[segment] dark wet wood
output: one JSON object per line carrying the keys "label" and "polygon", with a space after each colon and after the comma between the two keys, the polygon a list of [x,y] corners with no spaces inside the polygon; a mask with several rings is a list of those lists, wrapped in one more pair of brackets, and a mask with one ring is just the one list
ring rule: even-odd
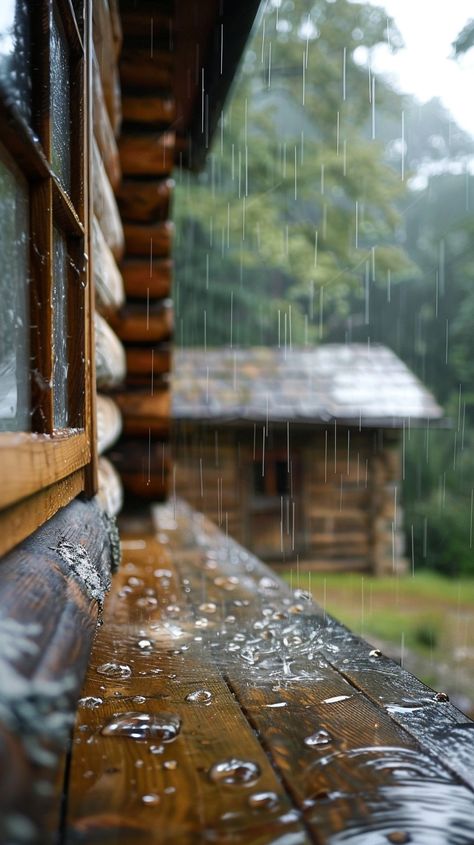
{"label": "dark wet wood", "polygon": [[[76,725],[70,774],[66,843],[74,843],[86,837],[88,843],[102,843],[111,836],[119,845],[134,845],[139,842],[176,842],[192,845],[205,830],[211,842],[225,841],[230,830],[239,832],[238,842],[271,843],[286,833],[293,843],[310,842],[299,819],[290,813],[291,803],[252,729],[212,660],[182,651],[166,626],[168,605],[179,603],[185,613],[186,641],[191,640],[195,630],[192,616],[187,611],[179,574],[168,550],[151,536],[123,536],[124,564],[105,607],[105,623],[97,636],[83,694],[103,699],[97,708],[80,708]],[[133,710],[152,714],[173,713],[181,719],[182,727],[177,739],[162,746],[161,753],[150,753],[157,741],[134,742],[124,737],[103,736],[100,729],[117,715]],[[256,788],[250,784],[238,790],[214,784],[208,774],[214,762],[234,757],[251,760],[261,768],[257,789],[275,793],[275,807],[252,812],[247,802]],[[118,660],[117,644],[120,644],[119,661],[132,667],[131,678],[111,681],[96,671],[105,662]],[[143,625],[155,625],[154,641],[160,652],[145,653],[137,647]],[[213,695],[209,707],[186,701],[186,696],[204,685]],[[156,570],[169,570],[170,577],[157,593]],[[150,796],[157,802],[147,804],[143,796]]]}
{"label": "dark wet wood", "polygon": [[[98,609],[59,554],[57,548],[61,542],[83,546],[92,565],[105,581],[111,564],[110,544],[104,522],[95,504],[76,501],[61,511],[27,540],[3,558],[0,567],[0,613],[2,628],[2,686],[0,693],[2,720],[0,726],[0,841],[6,843],[24,841],[46,844],[57,840],[52,825],[57,823],[61,798],[57,775],[63,771],[64,752],[79,693],[83,680],[97,623]],[[23,680],[28,680],[31,692],[29,718],[28,709],[15,706],[15,691]],[[25,818],[34,826],[32,836],[23,840],[14,835],[13,814]],[[56,710],[56,726],[64,718],[63,736],[49,732],[53,725],[52,716]],[[10,657],[5,645],[9,628],[12,639]],[[42,784],[42,790],[32,790],[32,783]],[[39,757],[47,752],[48,758]]]}
{"label": "dark wet wood", "polygon": [[165,220],[169,217],[170,202],[175,180],[168,179],[156,180],[151,179],[145,181],[128,179],[123,181],[117,194],[118,204],[123,220],[128,220],[147,223]]}
{"label": "dark wet wood", "polygon": [[171,466],[168,443],[152,438],[139,439],[123,438],[120,443],[115,446],[111,454],[114,464],[119,471],[126,491],[134,496],[139,496],[148,500],[161,501],[166,497],[167,487]]}
{"label": "dark wet wood", "polygon": [[152,304],[147,308],[144,304],[124,306],[119,312],[111,316],[110,321],[114,330],[122,341],[133,342],[154,343],[170,339],[173,329],[173,311],[169,301]]}
{"label": "dark wet wood", "polygon": [[151,51],[149,43],[144,47],[135,45],[125,46],[121,53],[120,66],[121,85],[124,90],[134,89],[150,91],[170,90],[172,86],[173,56],[171,52],[157,49]]}
{"label": "dark wet wood", "polygon": [[168,125],[174,121],[176,114],[176,104],[174,98],[168,95],[156,96],[148,96],[136,93],[128,96],[125,92],[122,102],[123,119],[131,123]]}
{"label": "dark wet wood", "polygon": [[125,434],[148,437],[149,434],[160,437],[169,435],[170,427],[170,390],[159,388],[152,393],[151,389],[145,390],[130,390],[125,393],[116,393],[116,400],[122,412]]}
{"label": "dark wet wood", "polygon": [[[123,537],[125,567],[109,601],[104,628],[100,631],[84,693],[104,700],[95,710],[80,709],[76,728],[69,807],[69,844],[80,840],[81,831],[89,843],[106,841],[107,836],[127,845],[141,841],[209,841],[242,843],[276,841],[292,830],[291,842],[350,842],[356,844],[398,842],[456,841],[468,844],[474,793],[453,771],[452,761],[406,727],[369,692],[348,677],[365,657],[375,674],[380,663],[393,688],[423,691],[420,707],[431,705],[433,693],[389,661],[369,655],[370,647],[352,638],[303,594],[295,595],[262,564],[199,515],[174,502],[154,509],[155,537],[147,526]],[[149,752],[151,742],[101,736],[100,729],[116,714],[133,710],[152,713],[175,712],[182,719],[181,735],[156,755]],[[210,788],[209,769],[216,762],[230,756],[260,764],[263,773],[253,785]],[[131,667],[131,678],[110,680],[95,671],[98,664],[117,659]],[[249,795],[266,789],[276,793],[274,807],[256,811],[248,803]],[[288,653],[288,671],[269,667],[273,637]],[[190,704],[185,695],[202,688],[211,692],[210,704]],[[455,759],[465,738],[450,732],[451,758]],[[460,714],[447,703],[436,702],[437,713]],[[159,796],[155,804],[145,804],[141,798],[148,794]],[[251,662],[252,640],[258,641],[259,655]],[[474,725],[463,716],[464,735]],[[138,647],[139,638],[150,639],[150,646]],[[273,632],[271,637],[261,639],[261,630]],[[304,742],[312,735],[316,744]]]}
{"label": "dark wet wood", "polygon": [[170,256],[172,247],[172,240],[174,229],[173,223],[168,221],[148,224],[125,222],[124,230],[127,253],[130,256],[148,256],[151,261],[155,258],[166,258]]}
{"label": "dark wet wood", "polygon": [[150,348],[144,348],[137,346],[126,346],[127,373],[127,382],[146,379],[150,383],[152,376],[160,376],[170,372],[171,366],[171,348],[169,344],[164,343]]}
{"label": "dark wet wood", "polygon": [[159,259],[151,259],[126,259],[122,266],[123,279],[127,296],[132,299],[160,298],[169,296],[171,289],[171,283],[173,266],[171,258]]}
{"label": "dark wet wood", "polygon": [[127,176],[162,176],[167,175],[171,172],[174,162],[174,149],[175,133],[171,131],[161,132],[152,131],[145,133],[123,134],[119,143],[119,149],[123,174]]}

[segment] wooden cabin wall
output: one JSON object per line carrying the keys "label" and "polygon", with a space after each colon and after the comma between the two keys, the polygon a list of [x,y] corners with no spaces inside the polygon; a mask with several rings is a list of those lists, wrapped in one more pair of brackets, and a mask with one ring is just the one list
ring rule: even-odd
{"label": "wooden cabin wall", "polygon": [[371,571],[377,574],[392,573],[394,568],[403,568],[402,512],[399,501],[401,473],[399,435],[395,432],[381,430],[334,428],[320,431],[302,446],[304,473],[304,490],[306,533],[306,557],[317,568],[329,571],[357,569]]}
{"label": "wooden cabin wall", "polygon": [[124,250],[124,232],[114,192],[118,190],[121,179],[121,168],[117,141],[122,119],[118,63],[121,49],[122,37],[117,0],[96,0],[93,4],[93,30],[94,52],[92,66],[92,94],[93,140],[91,153],[92,175],[92,200],[91,253],[95,292],[95,317],[97,405],[97,425],[99,461],[99,503],[112,516],[120,510],[123,498],[121,481],[108,456],[122,430],[122,414],[113,394],[124,382],[126,367],[126,358],[123,346],[112,327],[125,301],[125,294],[122,276],[119,266]]}
{"label": "wooden cabin wall", "polygon": [[[176,461],[174,491],[240,542],[274,565],[293,566],[298,556],[300,562],[322,571],[370,571],[378,574],[391,573],[404,568],[402,510],[400,504],[401,454],[399,433],[393,431],[322,428],[310,432],[290,426],[291,495],[283,497],[283,508],[278,494],[266,500],[255,495],[254,476],[262,464],[261,438],[263,426],[236,427],[179,421],[175,426],[174,449]],[[270,472],[270,461],[275,455],[286,461],[288,437],[287,428],[270,425],[266,445],[266,472]]]}
{"label": "wooden cabin wall", "polygon": [[223,530],[241,543],[245,543],[245,522],[242,495],[243,491],[242,474],[245,470],[243,458],[245,437],[241,437],[233,430],[220,427],[175,422],[173,438],[174,477],[173,492],[185,500],[193,507],[207,516]]}
{"label": "wooden cabin wall", "polygon": [[173,74],[173,3],[168,1],[136,4],[135,0],[121,0],[120,11],[124,36],[120,60],[120,83],[122,94],[122,128],[119,144],[122,179],[117,195],[125,239],[125,247],[122,268],[126,297],[124,305],[111,315],[112,326],[124,345],[126,358],[126,376],[123,386],[115,395],[123,417],[123,437],[111,453],[127,491],[134,496],[161,499],[167,495],[169,468],[168,445],[170,426],[170,400],[169,381],[173,319],[170,297],[172,269],[171,254],[173,227],[169,217],[174,182],[170,177],[174,165],[175,133],[172,127],[175,116],[175,104],[172,92]]}

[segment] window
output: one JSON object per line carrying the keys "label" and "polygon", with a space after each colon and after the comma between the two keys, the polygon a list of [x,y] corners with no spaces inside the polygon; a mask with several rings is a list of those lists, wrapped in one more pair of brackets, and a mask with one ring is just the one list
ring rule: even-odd
{"label": "window", "polygon": [[262,460],[253,463],[253,492],[256,497],[276,497],[287,496],[291,494],[291,478],[287,458],[273,455],[270,452],[265,458],[264,465]]}
{"label": "window", "polygon": [[94,453],[92,432],[91,313],[88,256],[89,121],[87,92],[90,18],[87,4],[65,0],[38,0],[34,4],[18,0],[3,0],[0,10],[0,298],[0,464],[1,470],[0,507],[0,554],[22,539],[80,492],[94,493]]}

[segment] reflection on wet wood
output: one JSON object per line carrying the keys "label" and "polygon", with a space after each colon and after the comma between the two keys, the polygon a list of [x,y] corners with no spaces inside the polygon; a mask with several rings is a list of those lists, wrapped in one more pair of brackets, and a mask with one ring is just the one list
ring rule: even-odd
{"label": "reflection on wet wood", "polygon": [[[271,843],[286,833],[295,844],[310,841],[256,736],[218,670],[201,648],[186,650],[198,630],[171,556],[155,538],[127,535],[123,538],[124,564],[105,608],[105,623],[97,637],[79,711],[74,738],[69,791],[67,842],[102,843],[111,837],[121,845],[143,842],[196,843],[202,830],[208,841],[223,842],[237,831],[239,842]],[[242,762],[229,768],[227,785],[213,766],[236,758]],[[179,621],[171,621],[169,606],[178,604],[182,610]],[[271,796],[252,808],[252,798],[257,792]],[[140,731],[140,715],[146,728]]]}
{"label": "reflection on wet wood", "polygon": [[[434,699],[434,693],[354,637],[320,610],[303,590],[292,592],[253,556],[225,536],[201,516],[174,502],[153,509],[156,533],[137,532],[123,536],[124,567],[108,602],[105,625],[99,634],[76,726],[70,792],[68,842],[104,842],[111,836],[117,844],[151,841],[261,843],[267,842],[374,843],[454,841],[469,845],[474,793],[453,771],[457,759],[467,761],[459,745],[469,746],[472,724],[447,702]],[[450,733],[450,758],[437,752],[427,722],[438,723],[437,732],[456,722],[460,734]],[[414,709],[429,714],[423,729],[402,722],[393,708],[396,698],[401,709],[410,695]]]}

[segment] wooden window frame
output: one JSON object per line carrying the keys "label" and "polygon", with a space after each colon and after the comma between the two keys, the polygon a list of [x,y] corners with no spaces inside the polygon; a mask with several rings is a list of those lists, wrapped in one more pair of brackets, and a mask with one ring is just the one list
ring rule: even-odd
{"label": "wooden window frame", "polygon": [[[0,554],[5,553],[80,493],[91,496],[97,491],[97,472],[93,314],[94,305],[90,257],[92,106],[92,19],[91,0],[84,0],[81,20],[77,17],[72,0],[37,0],[29,6],[31,39],[32,93],[31,126],[12,103],[7,90],[0,86],[0,142],[14,160],[29,189],[30,246],[28,260],[30,281],[31,353],[31,370],[40,374],[39,378],[30,378],[30,398],[32,411],[32,431],[0,433],[0,462],[2,481],[0,488]],[[66,190],[52,168],[52,115],[50,81],[51,20],[54,13],[61,22],[69,51],[70,131],[70,187]],[[67,243],[67,302],[68,352],[67,402],[68,428],[54,428],[53,370],[54,362],[53,335],[53,228],[60,231]]]}

